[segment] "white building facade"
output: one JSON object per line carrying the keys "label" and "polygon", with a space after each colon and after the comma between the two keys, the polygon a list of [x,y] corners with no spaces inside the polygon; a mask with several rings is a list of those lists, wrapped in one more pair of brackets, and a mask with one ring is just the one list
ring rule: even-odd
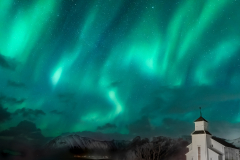
{"label": "white building facade", "polygon": [[214,137],[208,132],[208,122],[201,116],[194,122],[195,124],[195,131],[191,133],[192,139],[192,143],[186,147],[190,150],[189,151],[186,155],[186,160],[240,160],[239,151],[239,149],[235,147],[235,146],[231,144],[226,142],[225,140],[220,138]]}

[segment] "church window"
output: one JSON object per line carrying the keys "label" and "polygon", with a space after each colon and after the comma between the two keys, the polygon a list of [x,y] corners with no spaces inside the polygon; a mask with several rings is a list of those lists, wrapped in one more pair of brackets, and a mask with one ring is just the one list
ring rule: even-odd
{"label": "church window", "polygon": [[198,160],[201,160],[201,150],[199,146],[198,149]]}

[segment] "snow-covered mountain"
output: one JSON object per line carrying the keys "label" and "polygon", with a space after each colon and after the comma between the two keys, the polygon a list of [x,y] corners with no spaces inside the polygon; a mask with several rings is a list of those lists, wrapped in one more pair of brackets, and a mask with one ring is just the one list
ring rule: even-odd
{"label": "snow-covered mountain", "polygon": [[119,141],[115,140],[109,141],[102,141],[91,139],[92,138],[83,137],[77,134],[69,134],[71,135],[66,135],[57,137],[48,142],[44,147],[46,149],[53,149],[72,148],[76,148],[84,150],[120,150],[126,148],[130,143],[130,141]]}
{"label": "snow-covered mountain", "polygon": [[231,143],[235,146],[239,148],[240,148],[240,138],[236,138],[238,139],[228,140],[226,141],[229,143]]}

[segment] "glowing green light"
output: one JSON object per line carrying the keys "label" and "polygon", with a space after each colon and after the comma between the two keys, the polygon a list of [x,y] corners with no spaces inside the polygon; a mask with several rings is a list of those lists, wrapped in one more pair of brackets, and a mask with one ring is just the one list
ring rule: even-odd
{"label": "glowing green light", "polygon": [[61,76],[62,72],[62,67],[61,67],[59,68],[58,68],[52,77],[52,82],[54,86],[57,84]]}
{"label": "glowing green light", "polygon": [[116,112],[115,110],[116,114],[118,114],[122,112],[123,108],[120,103],[116,97],[115,92],[113,91],[109,91],[109,96],[112,101],[113,101],[116,106]]}

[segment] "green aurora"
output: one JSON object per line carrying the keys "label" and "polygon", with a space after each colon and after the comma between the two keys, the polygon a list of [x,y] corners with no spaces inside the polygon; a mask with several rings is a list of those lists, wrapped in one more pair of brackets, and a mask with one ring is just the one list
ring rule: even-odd
{"label": "green aurora", "polygon": [[16,125],[21,121],[26,120],[32,121],[41,129],[44,136],[55,136],[68,132],[80,132],[84,131],[145,136],[149,137],[157,135],[180,136],[185,134],[189,135],[194,129],[193,121],[199,117],[198,107],[202,107],[203,116],[209,121],[211,133],[226,138],[235,138],[240,137],[240,41],[240,20],[240,0],[88,0],[0,0],[0,7],[0,102],[2,106],[0,113],[4,118],[0,118],[0,131]]}

